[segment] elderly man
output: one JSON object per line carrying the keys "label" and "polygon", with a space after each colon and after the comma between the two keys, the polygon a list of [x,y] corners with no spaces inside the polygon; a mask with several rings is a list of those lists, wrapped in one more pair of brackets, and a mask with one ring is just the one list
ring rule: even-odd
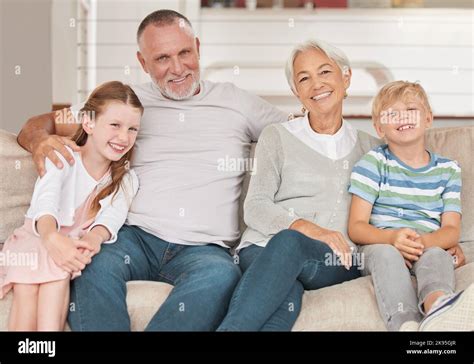
{"label": "elderly man", "polygon": [[[172,292],[147,326],[147,330],[215,330],[224,317],[234,289],[241,276],[240,268],[235,264],[227,248],[239,239],[238,218],[238,204],[244,171],[222,169],[222,160],[234,160],[238,165],[249,156],[250,142],[257,140],[262,129],[268,124],[285,121],[287,116],[263,100],[240,89],[229,83],[216,83],[200,80],[199,59],[199,40],[195,36],[189,20],[179,13],[169,10],[160,10],[152,13],[143,20],[137,32],[138,60],[153,82],[133,87],[145,109],[132,163],[140,181],[140,188],[131,206],[126,225],[121,228],[116,244],[102,246],[102,250],[72,283],[69,322],[72,330],[131,330],[126,303],[126,282],[134,280],[162,281],[174,285]],[[31,152],[40,174],[44,174],[44,158],[50,158],[60,169],[62,165],[55,152],[59,152],[72,164],[72,158],[64,146],[78,148],[68,137],[81,125],[61,123],[56,120],[54,112],[31,118],[21,131],[17,142]]]}

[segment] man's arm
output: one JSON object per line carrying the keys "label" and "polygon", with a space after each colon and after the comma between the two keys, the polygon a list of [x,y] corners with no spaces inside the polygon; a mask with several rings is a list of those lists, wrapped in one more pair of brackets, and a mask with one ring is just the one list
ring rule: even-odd
{"label": "man's arm", "polygon": [[68,122],[72,116],[70,109],[64,109],[59,111],[40,115],[30,118],[23,127],[17,138],[18,144],[31,153],[38,172],[41,177],[45,174],[45,158],[49,158],[58,168],[62,168],[63,164],[54,152],[56,149],[72,166],[74,159],[65,147],[66,145],[77,151],[81,150],[70,138],[77,130],[81,124],[74,122]]}

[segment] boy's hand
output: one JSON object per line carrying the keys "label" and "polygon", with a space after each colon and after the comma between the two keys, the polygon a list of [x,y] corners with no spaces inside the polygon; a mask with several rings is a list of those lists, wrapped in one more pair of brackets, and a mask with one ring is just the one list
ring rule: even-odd
{"label": "boy's hand", "polygon": [[466,263],[464,254],[459,244],[447,250],[453,257],[455,268],[458,268]]}
{"label": "boy's hand", "polygon": [[392,229],[391,236],[389,243],[397,248],[405,259],[411,262],[418,260],[423,253],[424,246],[419,239],[420,235],[412,229],[406,228],[399,229],[393,230]]}

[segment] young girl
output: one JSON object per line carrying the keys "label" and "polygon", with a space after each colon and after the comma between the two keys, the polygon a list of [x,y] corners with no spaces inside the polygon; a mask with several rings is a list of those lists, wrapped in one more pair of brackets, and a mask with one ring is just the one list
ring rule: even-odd
{"label": "young girl", "polygon": [[125,221],[131,201],[138,189],[138,179],[134,172],[128,168],[143,111],[141,103],[131,88],[117,81],[103,84],[94,90],[79,113],[79,120],[83,124],[72,138],[80,148],[79,152],[70,151],[76,162],[71,166],[58,154],[65,166],[60,170],[50,161],[46,160],[46,174],[36,182],[30,207],[26,214],[25,223],[6,240],[3,250],[4,255],[11,258],[5,267],[0,267],[0,299],[13,287],[13,302],[9,319],[9,330],[33,331],[62,330],[66,319],[69,300],[69,280],[77,276],[98,252],[102,243],[113,243],[117,238],[117,232]]}

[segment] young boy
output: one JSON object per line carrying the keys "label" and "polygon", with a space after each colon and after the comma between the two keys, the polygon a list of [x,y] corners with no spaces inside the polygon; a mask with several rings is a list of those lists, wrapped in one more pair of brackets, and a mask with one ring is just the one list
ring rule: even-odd
{"label": "young boy", "polygon": [[[366,154],[353,168],[349,192],[353,193],[348,228],[348,232],[352,241],[362,245],[361,249],[365,262],[364,275],[371,275],[380,312],[388,330],[474,330],[474,287],[473,283],[463,294],[454,295],[454,265],[452,257],[446,250],[458,244],[461,220],[461,169],[455,162],[426,150],[424,137],[426,129],[432,126],[433,117],[427,96],[423,88],[417,83],[394,81],[383,87],[374,100],[372,111],[373,122],[378,135],[387,142]],[[418,293],[413,287],[409,271],[417,277]]]}

